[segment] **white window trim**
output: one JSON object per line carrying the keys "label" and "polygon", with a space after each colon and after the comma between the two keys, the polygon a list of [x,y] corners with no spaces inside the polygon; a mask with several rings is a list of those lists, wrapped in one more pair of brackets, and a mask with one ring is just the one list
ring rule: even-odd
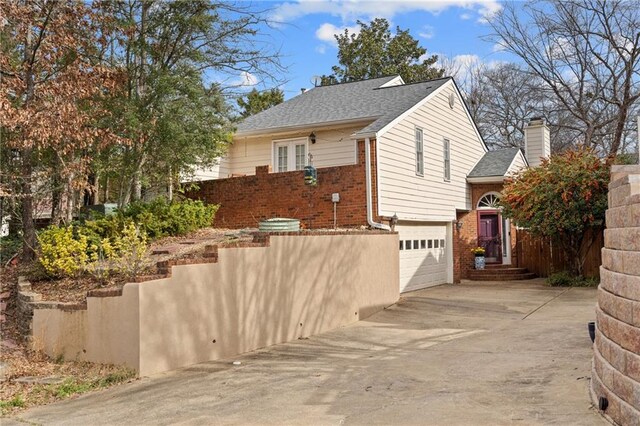
{"label": "white window trim", "polygon": [[[416,160],[414,164],[415,174],[418,176],[424,177],[424,159],[425,143],[424,132],[423,128],[416,126],[414,129],[414,144],[415,160]],[[418,169],[418,158],[417,139],[417,135],[418,129],[421,133],[421,142],[422,146],[421,155],[422,156],[421,161],[421,166],[422,170],[420,172]]]}
{"label": "white window trim", "polygon": [[[277,173],[279,171],[277,169],[278,163],[276,146],[283,143],[287,143],[294,146],[304,141],[306,154],[305,163],[305,167],[309,162],[309,137],[297,137],[295,138],[288,138],[282,139],[272,140],[271,155],[271,167],[272,171]],[[289,155],[293,154],[293,160],[295,164],[295,147],[293,150],[289,150],[288,156]],[[296,171],[294,170],[286,170],[289,171]]]}
{"label": "white window trim", "polygon": [[[451,182],[451,141],[447,138],[443,138],[443,178],[445,182]],[[448,168],[447,165],[447,154],[448,156]]]}

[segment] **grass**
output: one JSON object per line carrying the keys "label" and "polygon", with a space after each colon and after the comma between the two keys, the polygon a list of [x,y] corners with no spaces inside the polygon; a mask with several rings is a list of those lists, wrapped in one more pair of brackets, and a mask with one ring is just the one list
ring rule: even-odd
{"label": "grass", "polygon": [[0,400],[0,411],[3,415],[7,412],[11,411],[12,408],[22,408],[25,406],[25,402],[21,395],[15,395],[12,399],[8,400]]}
{"label": "grass", "polygon": [[0,401],[0,411],[2,415],[8,414],[16,409],[49,403],[60,400],[91,391],[107,388],[113,385],[124,382],[135,377],[135,372],[127,369],[122,370],[110,373],[104,376],[95,378],[67,378],[62,383],[46,385],[37,385],[30,388],[24,389],[25,395],[19,394],[10,399]]}

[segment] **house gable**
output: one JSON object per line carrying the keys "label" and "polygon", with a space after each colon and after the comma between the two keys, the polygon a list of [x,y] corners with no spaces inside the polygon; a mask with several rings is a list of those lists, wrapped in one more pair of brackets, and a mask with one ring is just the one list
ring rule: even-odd
{"label": "house gable", "polygon": [[[453,80],[448,81],[379,131],[377,148],[378,188],[378,209],[380,216],[392,216],[396,214],[400,219],[418,221],[450,221],[456,219],[456,210],[469,210],[471,206],[470,187],[466,180],[468,173],[486,152],[486,147],[471,117]],[[416,151],[415,128],[419,128],[423,130],[424,176],[416,175]],[[449,140],[450,150],[450,180],[446,181],[444,175],[443,147],[445,138]],[[450,98],[454,98],[453,107],[450,107]]]}

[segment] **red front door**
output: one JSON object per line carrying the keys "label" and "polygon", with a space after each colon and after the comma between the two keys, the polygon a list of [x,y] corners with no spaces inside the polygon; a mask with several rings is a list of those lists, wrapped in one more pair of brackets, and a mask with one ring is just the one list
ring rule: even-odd
{"label": "red front door", "polygon": [[478,242],[479,246],[485,248],[485,258],[488,263],[500,263],[502,260],[501,239],[500,232],[500,222],[498,213],[494,212],[478,212],[479,218]]}

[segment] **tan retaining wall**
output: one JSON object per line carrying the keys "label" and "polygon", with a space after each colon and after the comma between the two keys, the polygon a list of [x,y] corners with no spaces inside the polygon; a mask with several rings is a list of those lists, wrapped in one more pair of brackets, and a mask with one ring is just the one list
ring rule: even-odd
{"label": "tan retaining wall", "polygon": [[64,311],[57,308],[33,309],[33,344],[55,358],[62,354],[65,358],[126,365],[145,375],[166,371],[200,362],[224,358],[255,349],[323,332],[363,319],[398,300],[398,234],[349,232],[342,234],[324,234],[308,233],[262,237],[266,247],[226,248],[218,250],[218,263],[172,266],[170,277],[146,282],[125,284],[122,294],[113,290],[109,297],[88,297],[86,309]]}
{"label": "tan retaining wall", "polygon": [[602,251],[601,281],[598,291],[598,305],[596,309],[596,335],[591,386],[591,396],[597,407],[601,398],[606,398],[608,406],[604,411],[605,415],[616,424],[625,425],[640,425],[640,166],[612,166],[612,181],[609,187],[609,207],[606,218],[605,247]]}

